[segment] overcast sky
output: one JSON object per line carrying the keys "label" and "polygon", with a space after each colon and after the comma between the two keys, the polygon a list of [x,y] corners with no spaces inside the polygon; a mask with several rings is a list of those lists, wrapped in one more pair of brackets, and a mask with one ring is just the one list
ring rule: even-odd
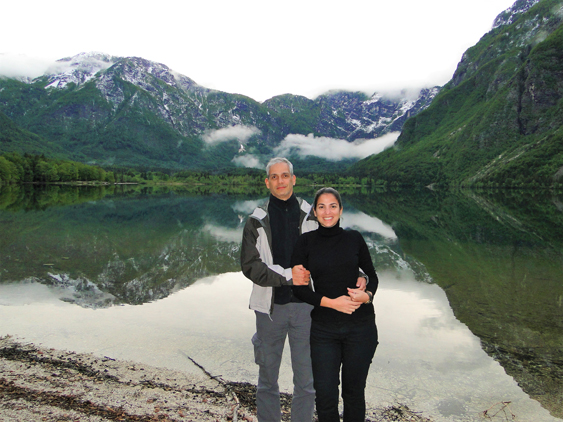
{"label": "overcast sky", "polygon": [[10,0],[2,5],[2,23],[0,27],[0,74],[31,73],[35,76],[44,69],[47,62],[85,52],[96,51],[118,56],[138,56],[164,64],[206,87],[246,95],[260,102],[285,92],[312,98],[330,89],[362,90],[368,92],[426,86],[443,85],[450,79],[464,51],[490,30],[495,16],[513,4],[513,0],[349,0],[345,1],[319,0],[220,0],[136,2],[125,0],[99,0],[95,2],[27,0]]}

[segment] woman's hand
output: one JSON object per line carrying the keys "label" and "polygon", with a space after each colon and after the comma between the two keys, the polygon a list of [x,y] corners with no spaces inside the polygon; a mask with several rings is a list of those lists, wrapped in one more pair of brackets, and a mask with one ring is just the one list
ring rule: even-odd
{"label": "woman's hand", "polygon": [[360,302],[362,304],[368,302],[370,299],[369,295],[363,290],[361,289],[354,289],[348,288],[348,294],[352,301],[356,302]]}
{"label": "woman's hand", "polygon": [[303,267],[303,265],[297,265],[292,268],[292,273],[293,285],[297,286],[308,285],[310,280],[310,272]]}
{"label": "woman's hand", "polygon": [[335,299],[330,299],[324,296],[321,300],[321,306],[328,307],[336,310],[343,313],[351,314],[362,305],[362,303],[353,301],[350,296],[343,295]]}

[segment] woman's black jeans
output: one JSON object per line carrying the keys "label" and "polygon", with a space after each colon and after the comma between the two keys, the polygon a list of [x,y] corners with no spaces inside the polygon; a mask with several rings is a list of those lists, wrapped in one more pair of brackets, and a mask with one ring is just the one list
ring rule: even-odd
{"label": "woman's black jeans", "polygon": [[369,319],[341,324],[326,324],[313,321],[311,327],[311,352],[314,382],[316,393],[316,408],[319,422],[340,422],[338,408],[340,376],[340,371],[342,367],[342,395],[344,407],[343,422],[364,422],[366,409],[364,392],[369,369],[378,344],[378,338],[375,317],[371,315]]}

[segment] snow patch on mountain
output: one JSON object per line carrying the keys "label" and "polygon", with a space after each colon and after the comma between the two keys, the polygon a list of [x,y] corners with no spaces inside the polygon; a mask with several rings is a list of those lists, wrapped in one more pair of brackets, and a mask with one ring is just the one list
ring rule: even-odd
{"label": "snow patch on mountain", "polygon": [[[434,87],[411,92],[403,91],[396,93],[375,93],[367,100],[362,102],[360,106],[356,108],[357,112],[349,115],[346,120],[349,131],[348,139],[352,140],[361,138],[376,137],[386,133],[398,131],[406,119],[426,108],[440,91],[440,87]],[[335,108],[333,112],[335,116],[341,112],[339,108]]]}
{"label": "snow patch on mountain", "polygon": [[[172,70],[163,64],[136,57],[115,57],[101,52],[84,52],[74,56],[59,60],[44,73],[50,83],[45,88],[53,88],[64,89],[68,84],[73,83],[79,86],[97,76],[103,79],[102,72],[117,64],[123,72],[123,79],[146,90],[151,90],[152,78],[156,78],[172,87],[178,87],[185,91],[200,87],[192,79]],[[111,78],[107,78],[102,84],[107,84]]]}
{"label": "snow patch on mountain", "polygon": [[49,83],[46,88],[64,88],[70,83],[81,85],[94,77],[99,72],[108,68],[114,64],[117,59],[104,53],[92,52],[88,53],[81,53],[75,56],[58,60],[53,67],[47,70]]}
{"label": "snow patch on mountain", "polygon": [[376,93],[372,95],[372,96],[369,100],[364,103],[367,105],[368,105],[379,102],[383,97],[383,95]]}

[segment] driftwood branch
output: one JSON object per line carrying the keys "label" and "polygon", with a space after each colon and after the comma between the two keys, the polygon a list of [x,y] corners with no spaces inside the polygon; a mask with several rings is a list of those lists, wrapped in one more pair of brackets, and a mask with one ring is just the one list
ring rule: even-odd
{"label": "driftwood branch", "polygon": [[183,352],[180,352],[185,356],[195,365],[203,371],[209,378],[217,381],[224,386],[226,391],[231,394],[236,404],[232,409],[233,413],[233,422],[238,422],[238,411],[240,407],[240,402],[235,392],[229,386],[220,376],[221,375],[215,376],[208,371],[201,365],[188,355]]}

